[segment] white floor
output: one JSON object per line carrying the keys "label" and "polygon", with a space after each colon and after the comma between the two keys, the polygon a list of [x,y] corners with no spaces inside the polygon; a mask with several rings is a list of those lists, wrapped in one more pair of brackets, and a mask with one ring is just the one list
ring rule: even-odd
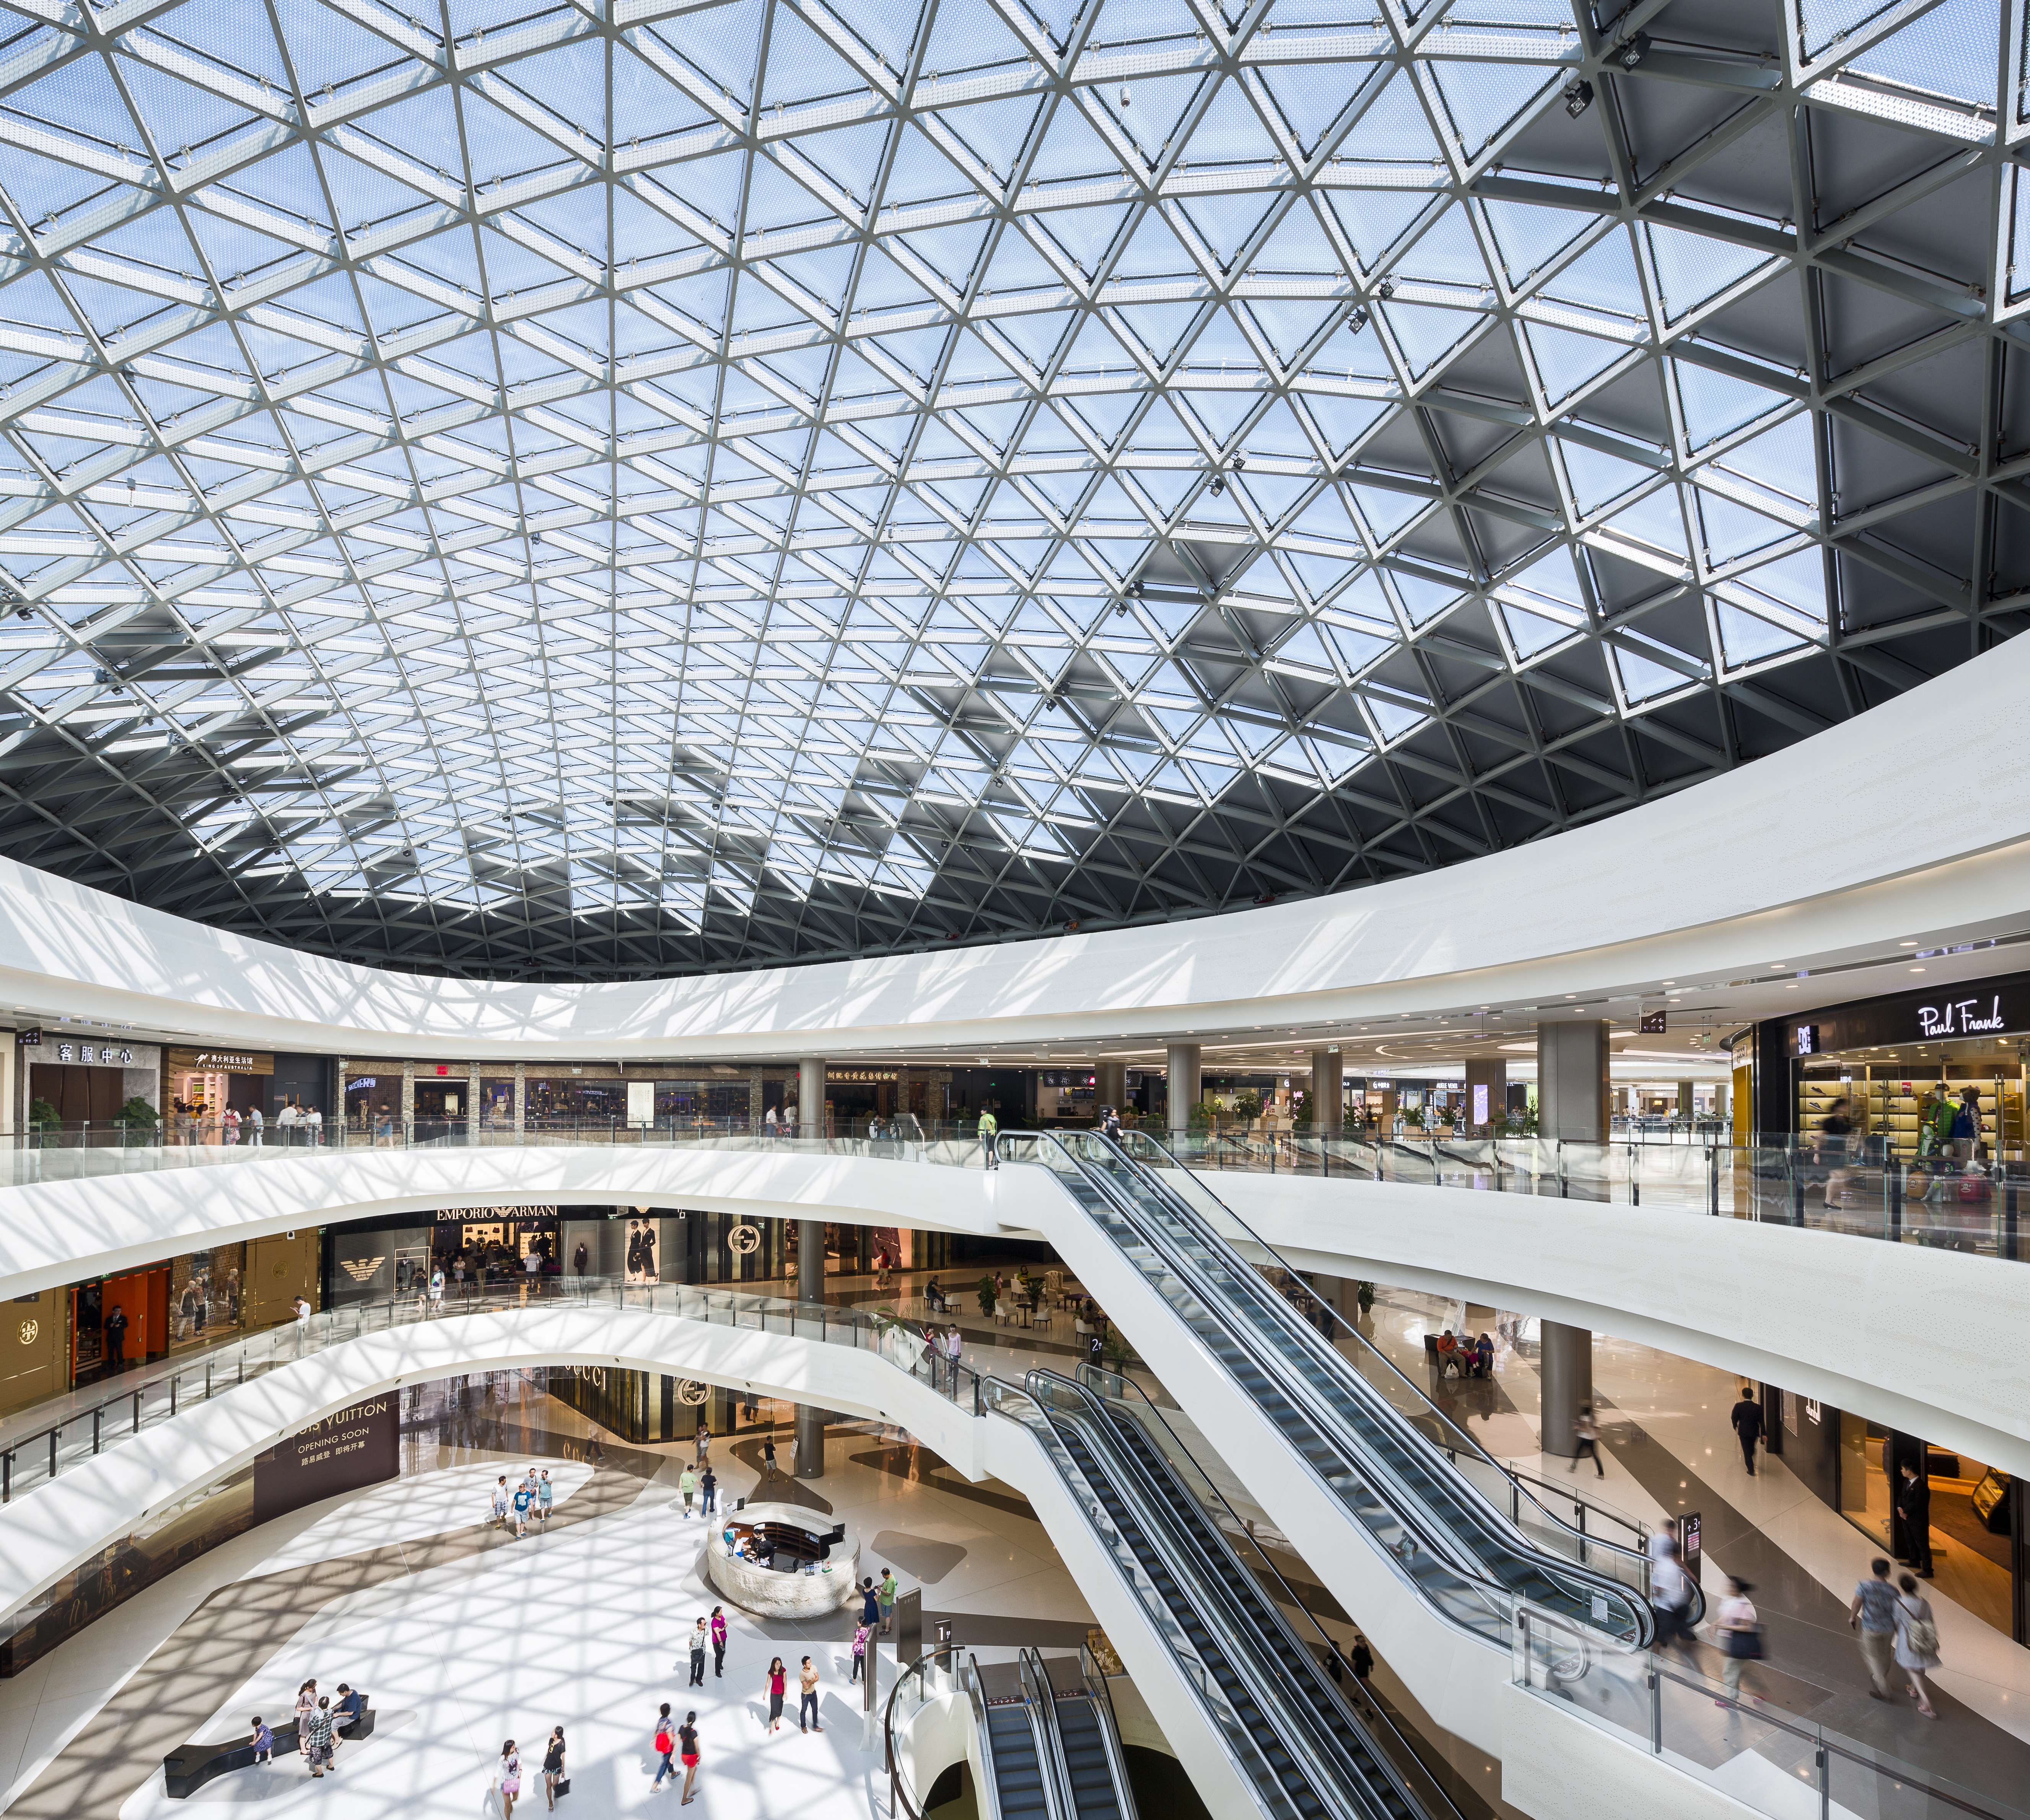
{"label": "white floor", "polygon": [[[684,1518],[673,1495],[679,1462],[672,1447],[663,1469],[630,1509],[336,1599],[261,1664],[195,1736],[209,1741],[243,1733],[254,1714],[285,1718],[300,1681],[314,1676],[325,1691],[343,1679],[368,1692],[378,1716],[374,1738],[341,1751],[336,1775],[313,1781],[295,1758],[218,1780],[184,1803],[168,1801],[159,1772],[125,1800],[122,1820],[162,1820],[197,1806],[253,1804],[278,1814],[312,1802],[321,1820],[475,1815],[486,1811],[492,1766],[506,1737],[522,1746],[526,1820],[541,1806],[541,1748],[552,1725],[565,1726],[572,1792],[563,1807],[586,1818],[675,1797],[650,1796],[656,1706],[697,1707],[704,1758],[696,1804],[701,1815],[858,1820],[887,1812],[887,1781],[877,1750],[863,1752],[860,1690],[849,1685],[850,1621],[845,1613],[810,1632],[727,1612],[732,1632],[726,1680],[689,1689],[684,1637],[716,1599],[696,1572],[711,1526]],[[232,1581],[473,1525],[483,1518],[494,1478],[526,1462],[504,1455],[414,1476],[305,1510],[240,1539],[142,1595],[0,1688],[0,1806],[35,1776],[207,1595]],[[851,1461],[879,1446],[873,1436],[834,1430],[819,1491],[861,1539],[864,1572],[890,1565],[931,1610],[1090,1622],[1088,1609],[1037,1524],[996,1506]],[[822,1674],[822,1737],[797,1733],[794,1670],[809,1652]],[[783,1730],[766,1736],[764,1671],[778,1653],[792,1673]],[[719,1448],[716,1463],[727,1499],[754,1492],[753,1473]],[[569,1499],[590,1476],[583,1464],[547,1462],[560,1500]]]}

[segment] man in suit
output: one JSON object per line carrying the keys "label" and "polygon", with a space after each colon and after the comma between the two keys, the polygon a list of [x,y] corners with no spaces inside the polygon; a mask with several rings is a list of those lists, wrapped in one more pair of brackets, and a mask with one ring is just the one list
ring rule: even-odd
{"label": "man in suit", "polygon": [[1894,1497],[1894,1512],[1901,1525],[1905,1560],[1920,1577],[1931,1577],[1933,1569],[1930,1533],[1928,1476],[1917,1463],[1906,1459],[1901,1465]]}

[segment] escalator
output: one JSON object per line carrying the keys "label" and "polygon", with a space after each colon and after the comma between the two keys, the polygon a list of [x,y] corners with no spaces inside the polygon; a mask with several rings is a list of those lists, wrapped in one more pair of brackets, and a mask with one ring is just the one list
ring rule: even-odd
{"label": "escalator", "polygon": [[1150,1614],[1249,1775],[1263,1811],[1290,1820],[1456,1820],[1457,1811],[1402,1736],[1380,1716],[1357,1714],[1325,1672],[1316,1644],[1305,1642],[1223,1534],[1195,1490],[1140,1427],[1088,1385],[1046,1371],[1031,1372],[1023,1395],[995,1383],[995,1408],[1041,1429],[1062,1474],[1113,1538]]}
{"label": "escalator", "polygon": [[1014,1664],[983,1668],[976,1658],[969,1660],[965,1681],[973,1710],[987,1797],[984,1809],[995,1820],[1136,1820],[1136,1812],[1104,1681],[1083,1666],[1079,1685],[1069,1692],[1057,1686],[1039,1654],[1024,1649]]}
{"label": "escalator", "polygon": [[1025,1678],[1017,1688],[1006,1692],[991,1692],[976,1661],[971,1666],[969,1683],[991,1811],[995,1820],[1066,1820],[1047,1770],[1048,1738],[1046,1720],[1032,1699]]}
{"label": "escalator", "polygon": [[1106,1681],[1081,1651],[1080,1685],[1069,1691],[1057,1684],[1041,1658],[1033,1658],[1035,1671],[1049,1706],[1070,1809],[1076,1820],[1138,1820]]}
{"label": "escalator", "polygon": [[[1297,1311],[1276,1280],[1288,1274],[1280,1259],[1166,1152],[1142,1140],[1162,1168],[1094,1133],[1004,1134],[1028,1144],[1231,1377],[1434,1606],[1454,1621],[1505,1648],[1514,1603],[1525,1599],[1628,1642],[1649,1644],[1654,1618],[1643,1595],[1649,1562],[1640,1551],[1582,1536],[1541,1508],[1459,1431],[1435,1433],[1433,1406],[1389,1365],[1379,1385]],[[1482,1480],[1461,1469],[1461,1442]],[[1362,1350],[1374,1351],[1359,1335],[1342,1327]]]}

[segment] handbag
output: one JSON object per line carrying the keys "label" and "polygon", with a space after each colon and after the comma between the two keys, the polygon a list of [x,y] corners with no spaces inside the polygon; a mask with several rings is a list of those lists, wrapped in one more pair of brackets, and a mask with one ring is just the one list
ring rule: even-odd
{"label": "handbag", "polygon": [[568,1777],[559,1778],[555,1786],[554,1794],[560,1796],[569,1794],[571,1787]]}
{"label": "handbag", "polygon": [[1745,1629],[1730,1629],[1722,1632],[1722,1645],[1724,1654],[1732,1658],[1743,1660],[1760,1660],[1764,1655],[1761,1632],[1759,1626]]}
{"label": "handbag", "polygon": [[1921,1657],[1933,1658],[1938,1654],[1939,1638],[1935,1624],[1928,1618],[1917,1617],[1906,1604],[1903,1608],[1905,1630],[1905,1639],[1911,1651]]}

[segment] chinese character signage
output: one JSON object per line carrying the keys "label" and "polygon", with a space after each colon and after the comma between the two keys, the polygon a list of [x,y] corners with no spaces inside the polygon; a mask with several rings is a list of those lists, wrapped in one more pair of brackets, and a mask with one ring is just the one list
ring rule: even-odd
{"label": "chinese character signage", "polygon": [[314,1502],[396,1477],[399,1471],[399,1392],[392,1391],[344,1410],[257,1455],[254,1463],[254,1521],[258,1525]]}

